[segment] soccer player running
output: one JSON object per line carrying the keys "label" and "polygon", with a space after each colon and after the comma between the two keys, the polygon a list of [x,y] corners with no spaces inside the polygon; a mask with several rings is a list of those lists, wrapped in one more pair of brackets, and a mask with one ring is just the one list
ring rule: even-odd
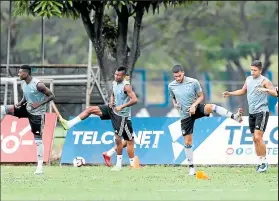
{"label": "soccer player running", "polygon": [[43,162],[44,146],[42,140],[42,138],[45,115],[47,108],[47,103],[54,99],[54,94],[47,88],[43,82],[31,76],[31,69],[28,65],[24,65],[20,67],[18,74],[19,78],[23,81],[21,83],[21,87],[23,91],[23,97],[21,101],[15,105],[9,105],[1,106],[1,119],[4,115],[9,114],[15,116],[19,118],[28,118],[30,125],[32,133],[34,134],[35,142],[37,146],[37,166],[35,174],[43,174]]}
{"label": "soccer player running", "polygon": [[169,88],[169,92],[173,100],[174,107],[178,109],[182,118],[181,123],[182,134],[184,138],[186,156],[189,164],[189,175],[195,175],[195,171],[193,159],[193,150],[192,146],[193,142],[193,131],[195,120],[204,117],[208,117],[210,113],[215,112],[221,115],[235,120],[238,122],[242,122],[242,114],[243,112],[241,108],[239,108],[237,113],[235,114],[220,106],[213,104],[200,104],[204,99],[204,95],[201,87],[199,81],[193,78],[186,77],[183,68],[179,65],[175,65],[172,70],[173,74],[175,80],[170,83],[168,87]]}
{"label": "soccer player running", "polygon": [[263,136],[268,122],[269,116],[268,102],[267,98],[268,94],[273,96],[277,96],[276,89],[275,91],[272,84],[265,76],[261,75],[262,71],[262,61],[256,60],[252,62],[250,69],[252,75],[247,77],[242,89],[237,90],[232,92],[225,91],[223,94],[224,97],[235,96],[239,96],[243,95],[247,93],[247,97],[249,109],[249,125],[250,131],[253,137],[254,144],[257,156],[258,156],[259,162],[256,169],[257,172],[266,172],[268,168],[268,162],[266,158],[266,146],[263,139]]}
{"label": "soccer player running", "polygon": [[132,89],[130,82],[125,79],[127,71],[125,67],[119,67],[115,72],[114,76],[115,80],[113,82],[113,92],[111,96],[109,105],[91,106],[89,107],[76,117],[72,120],[68,121],[62,118],[59,119],[62,125],[66,130],[70,128],[88,117],[92,114],[97,115],[103,120],[111,119],[112,125],[115,131],[115,141],[117,148],[117,162],[115,166],[112,170],[117,171],[121,170],[122,164],[122,153],[123,149],[122,138],[127,142],[127,151],[130,161],[131,168],[134,164],[134,141],[132,124],[131,119],[131,106],[137,103],[137,99],[136,95]]}

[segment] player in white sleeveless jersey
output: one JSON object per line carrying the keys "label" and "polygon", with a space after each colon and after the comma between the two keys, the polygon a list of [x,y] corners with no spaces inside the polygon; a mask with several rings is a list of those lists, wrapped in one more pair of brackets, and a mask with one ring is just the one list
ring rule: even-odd
{"label": "player in white sleeveless jersey", "polygon": [[47,88],[43,82],[31,76],[31,69],[28,65],[24,65],[20,67],[18,74],[19,78],[23,81],[21,83],[21,87],[23,91],[23,98],[19,103],[15,105],[11,105],[1,106],[1,119],[5,114],[9,114],[15,116],[19,118],[28,118],[31,128],[32,133],[34,134],[35,142],[37,146],[37,158],[38,164],[36,169],[35,174],[43,174],[43,162],[44,146],[42,140],[42,138],[45,115],[47,107],[47,103],[54,99],[54,94]]}
{"label": "player in white sleeveless jersey", "polygon": [[263,137],[268,122],[269,114],[268,102],[267,98],[268,94],[273,96],[277,96],[276,90],[274,88],[272,84],[266,77],[262,75],[262,61],[256,60],[252,62],[250,69],[252,75],[247,77],[242,89],[231,92],[226,91],[223,94],[224,97],[235,96],[239,96],[243,95],[247,93],[247,98],[249,109],[249,123],[250,131],[253,137],[253,140],[257,156],[258,156],[258,164],[256,170],[258,172],[266,172],[268,168],[268,162],[266,156],[266,146],[264,142]]}

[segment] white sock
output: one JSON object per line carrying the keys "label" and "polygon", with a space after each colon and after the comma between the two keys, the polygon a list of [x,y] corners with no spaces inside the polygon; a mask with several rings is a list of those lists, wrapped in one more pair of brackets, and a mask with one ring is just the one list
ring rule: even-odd
{"label": "white sock", "polygon": [[258,160],[258,164],[261,165],[262,163],[262,157],[261,156],[257,156]]}
{"label": "white sock", "polygon": [[260,164],[265,163],[267,163],[267,158],[265,157],[260,157]]}
{"label": "white sock", "polygon": [[122,155],[117,155],[117,159],[116,166],[117,166],[121,167],[122,165]]}
{"label": "white sock", "polygon": [[193,164],[193,150],[192,145],[185,145],[185,149],[186,157],[188,161],[188,164],[192,166]]}
{"label": "white sock", "polygon": [[133,166],[134,166],[134,156],[133,158],[129,158],[130,162],[130,165]]}
{"label": "white sock", "polygon": [[213,111],[222,116],[224,116],[228,118],[232,118],[233,114],[233,113],[222,107],[217,105],[213,104]]}
{"label": "white sock", "polygon": [[109,157],[113,156],[116,152],[115,148],[114,147],[110,149],[107,153],[107,154]]}
{"label": "white sock", "polygon": [[68,127],[70,128],[80,122],[81,120],[79,116],[78,116],[73,119],[68,121],[67,124],[68,122]]}
{"label": "white sock", "polygon": [[3,117],[4,119],[4,117],[7,113],[7,110],[5,106],[3,105],[1,105],[1,121]]}
{"label": "white sock", "polygon": [[38,167],[42,167],[43,165],[43,160],[44,150],[44,146],[42,140],[43,139],[35,139],[35,142],[37,146],[37,157]]}

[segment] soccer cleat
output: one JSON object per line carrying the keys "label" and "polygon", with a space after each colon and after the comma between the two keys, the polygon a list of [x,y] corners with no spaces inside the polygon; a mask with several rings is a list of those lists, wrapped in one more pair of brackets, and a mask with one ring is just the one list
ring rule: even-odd
{"label": "soccer cleat", "polygon": [[256,168],[257,173],[259,169],[260,169],[261,165],[257,165]]}
{"label": "soccer cleat", "polygon": [[190,167],[189,172],[189,174],[187,175],[192,176],[196,175],[196,173],[195,169],[196,168]]}
{"label": "soccer cleat", "polygon": [[43,174],[43,168],[41,166],[37,166],[36,171],[34,173],[35,175],[39,175]]}
{"label": "soccer cleat", "polygon": [[257,172],[262,173],[267,171],[268,167],[268,163],[262,163],[258,169],[257,168]]}
{"label": "soccer cleat", "polygon": [[242,119],[243,113],[243,109],[241,108],[239,108],[237,112],[237,113],[234,114],[234,120],[235,120],[240,123],[243,121],[243,117]]}
{"label": "soccer cleat", "polygon": [[61,117],[60,119],[59,117],[59,120],[62,126],[65,130],[68,130],[69,128],[67,121],[68,120],[66,120]]}
{"label": "soccer cleat", "polygon": [[121,170],[121,166],[116,166],[118,165],[114,166],[111,170],[112,171],[120,171]]}
{"label": "soccer cleat", "polygon": [[111,157],[106,154],[108,153],[105,152],[102,154],[104,159],[107,166],[110,167],[111,165],[111,160],[110,162],[111,158]]}

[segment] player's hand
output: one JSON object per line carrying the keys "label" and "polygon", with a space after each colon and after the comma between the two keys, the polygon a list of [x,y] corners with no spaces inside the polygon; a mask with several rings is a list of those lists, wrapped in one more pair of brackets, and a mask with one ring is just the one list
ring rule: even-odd
{"label": "player's hand", "polygon": [[196,110],[196,108],[193,104],[188,110],[188,112],[192,115],[194,115]]}
{"label": "player's hand", "polygon": [[225,91],[224,93],[223,91],[223,97],[225,98],[230,96],[230,92],[229,91]]}
{"label": "player's hand", "polygon": [[118,112],[122,110],[124,108],[121,106],[117,106],[116,108],[115,106],[115,111]]}
{"label": "player's hand", "polygon": [[32,103],[31,105],[32,109],[36,109],[42,105],[39,103]]}
{"label": "player's hand", "polygon": [[269,89],[262,87],[257,88],[257,91],[260,92],[268,92],[269,90]]}

